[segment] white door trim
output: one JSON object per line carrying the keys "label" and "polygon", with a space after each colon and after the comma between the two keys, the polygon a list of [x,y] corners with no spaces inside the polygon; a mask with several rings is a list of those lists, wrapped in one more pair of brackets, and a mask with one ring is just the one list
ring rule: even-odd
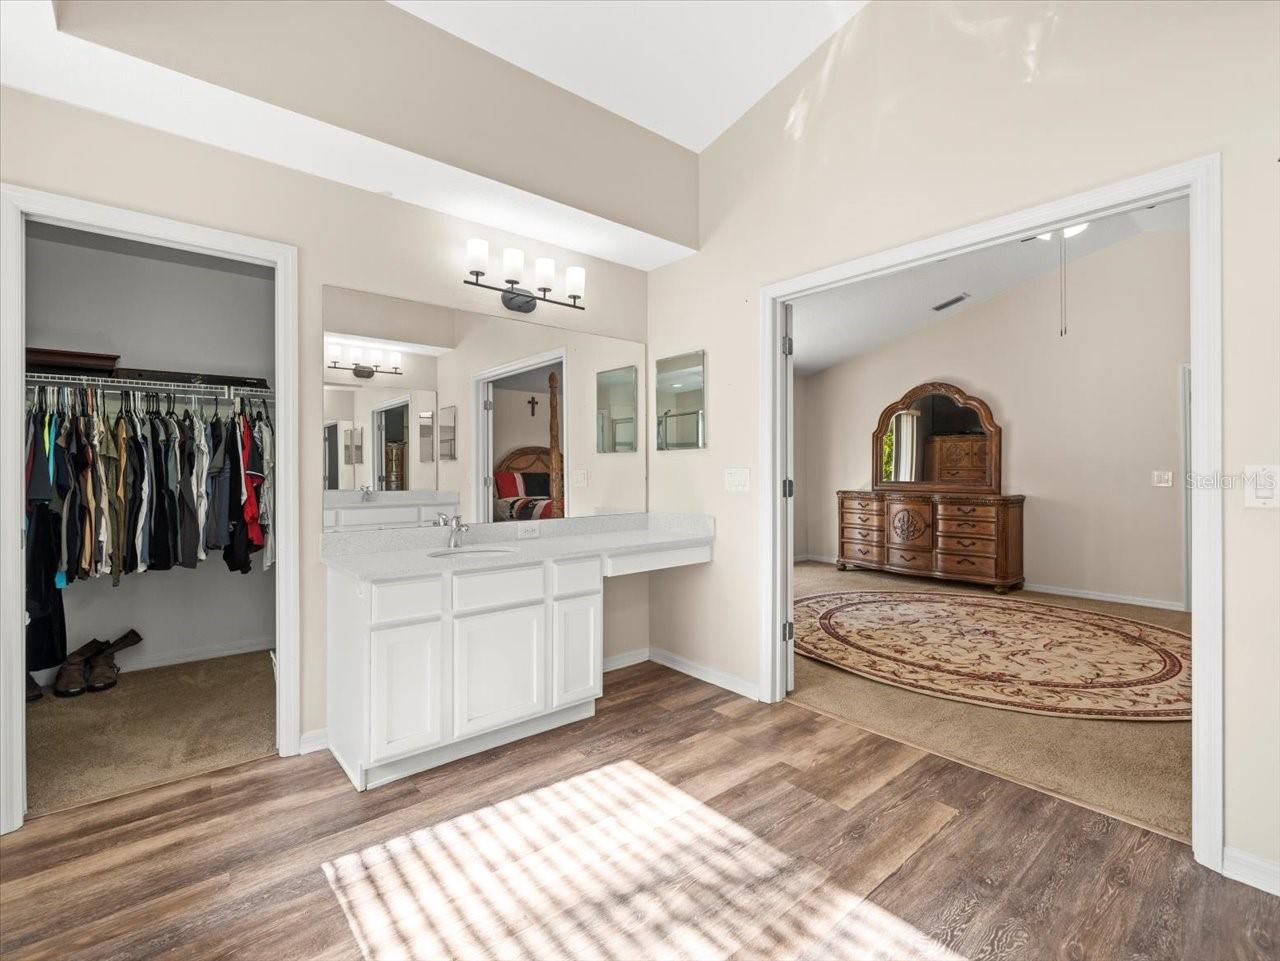
{"label": "white door trim", "polygon": [[[768,701],[781,700],[785,693],[786,645],[779,643],[780,626],[789,614],[790,598],[785,596],[781,569],[792,548],[783,542],[780,483],[785,467],[778,439],[783,377],[780,326],[781,305],[797,297],[1044,231],[1086,217],[1097,217],[1172,197],[1187,196],[1190,201],[1190,285],[1192,397],[1192,469],[1198,476],[1220,476],[1223,464],[1222,426],[1221,203],[1220,155],[1214,154],[765,286],[760,293],[760,327],[763,387],[761,397],[759,523],[767,538],[767,549],[761,552],[759,587],[764,598],[759,635],[760,697]],[[1192,554],[1193,683],[1192,844],[1195,860],[1216,871],[1222,871],[1224,835],[1223,685],[1223,498],[1221,489],[1197,486],[1192,493]]]}
{"label": "white door trim", "polygon": [[24,407],[25,333],[25,221],[30,219],[128,239],[270,266],[275,269],[275,377],[276,489],[279,493],[274,509],[277,548],[276,579],[277,744],[280,755],[298,754],[300,735],[300,621],[298,511],[299,490],[297,252],[292,246],[13,185],[0,184],[0,561],[0,834],[22,826],[25,804],[25,655],[21,464],[23,450],[22,421]]}
{"label": "white door trim", "polygon": [[492,418],[484,416],[483,405],[492,382],[520,373],[557,363],[561,365],[560,390],[562,473],[564,493],[564,516],[569,517],[570,489],[570,458],[568,448],[569,401],[567,347],[559,347],[480,371],[473,375],[473,406],[474,438],[472,454],[473,487],[476,519],[481,522],[491,522],[493,506],[490,490],[484,483],[491,470],[494,456],[491,432]]}

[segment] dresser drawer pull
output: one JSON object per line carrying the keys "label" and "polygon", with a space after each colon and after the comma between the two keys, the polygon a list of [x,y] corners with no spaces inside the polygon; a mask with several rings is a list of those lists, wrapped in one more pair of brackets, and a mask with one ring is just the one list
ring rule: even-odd
{"label": "dresser drawer pull", "polygon": [[866,523],[870,519],[867,515],[859,515],[859,522]]}
{"label": "dresser drawer pull", "polygon": [[956,561],[958,565],[966,565],[973,566],[974,562],[967,558],[960,558]]}
{"label": "dresser drawer pull", "polygon": [[858,553],[864,556],[868,555],[872,552],[867,548],[858,548]]}
{"label": "dresser drawer pull", "polygon": [[969,548],[974,546],[977,541],[967,540],[959,540],[958,542],[961,547]]}
{"label": "dresser drawer pull", "polygon": [[960,514],[972,514],[975,512],[975,508],[971,507],[957,507],[956,512]]}
{"label": "dresser drawer pull", "polygon": [[904,560],[908,561],[912,561],[916,559],[916,555],[903,552],[899,552],[899,557]]}
{"label": "dresser drawer pull", "polygon": [[965,521],[960,521],[956,523],[958,527],[968,528],[972,529],[976,526],[973,522]]}

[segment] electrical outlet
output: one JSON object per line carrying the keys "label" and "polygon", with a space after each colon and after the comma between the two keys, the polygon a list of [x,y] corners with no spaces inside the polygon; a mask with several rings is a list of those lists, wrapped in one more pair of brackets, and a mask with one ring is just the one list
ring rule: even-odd
{"label": "electrical outlet", "polygon": [[540,532],[539,523],[535,521],[523,521],[517,523],[517,539],[525,539],[536,538],[540,536]]}
{"label": "electrical outlet", "polygon": [[588,485],[588,473],[586,469],[582,468],[574,468],[571,473],[571,486],[574,488],[586,488]]}
{"label": "electrical outlet", "polygon": [[1173,483],[1173,475],[1171,471],[1159,470],[1154,470],[1151,475],[1151,484],[1155,487],[1172,487]]}
{"label": "electrical outlet", "polygon": [[735,492],[747,492],[750,488],[750,470],[746,468],[725,468],[724,473],[724,486],[726,491]]}
{"label": "electrical outlet", "polygon": [[1267,509],[1280,509],[1280,465],[1257,465],[1245,467],[1245,504],[1246,508]]}

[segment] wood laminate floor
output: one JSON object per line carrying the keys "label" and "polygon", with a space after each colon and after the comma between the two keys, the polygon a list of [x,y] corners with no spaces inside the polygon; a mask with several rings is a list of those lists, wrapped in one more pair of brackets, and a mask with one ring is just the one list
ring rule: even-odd
{"label": "wood laminate floor", "polygon": [[1198,867],[1185,845],[790,704],[761,705],[649,663],[610,673],[594,718],[361,794],[354,791],[327,753],[262,760],[34,820],[0,841],[0,953],[6,958],[324,959],[399,956],[948,958],[985,959],[1275,959],[1280,935],[1280,900]]}

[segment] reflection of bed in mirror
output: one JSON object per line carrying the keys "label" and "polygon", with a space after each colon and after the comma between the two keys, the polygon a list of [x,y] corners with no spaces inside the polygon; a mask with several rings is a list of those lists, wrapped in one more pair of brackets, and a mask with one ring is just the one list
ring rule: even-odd
{"label": "reflection of bed in mirror", "polygon": [[549,446],[521,446],[507,452],[494,466],[494,521],[534,520],[564,517],[563,456],[560,444],[558,391],[559,379],[553,371],[548,377]]}

